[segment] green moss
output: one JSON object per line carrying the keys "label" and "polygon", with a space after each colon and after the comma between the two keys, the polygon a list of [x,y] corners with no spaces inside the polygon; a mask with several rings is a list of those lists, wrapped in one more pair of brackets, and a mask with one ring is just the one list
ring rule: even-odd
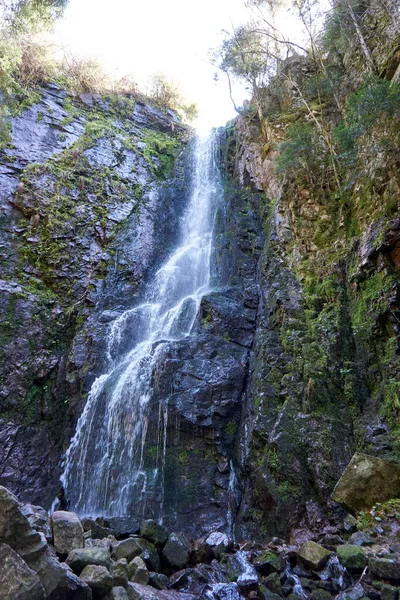
{"label": "green moss", "polygon": [[143,150],[143,155],[149,163],[157,176],[164,179],[169,175],[175,162],[180,146],[179,141],[164,133],[148,130],[145,133],[143,140],[146,145]]}
{"label": "green moss", "polygon": [[236,433],[237,427],[236,421],[232,420],[226,424],[223,429],[224,429],[224,431],[227,435],[232,436]]}

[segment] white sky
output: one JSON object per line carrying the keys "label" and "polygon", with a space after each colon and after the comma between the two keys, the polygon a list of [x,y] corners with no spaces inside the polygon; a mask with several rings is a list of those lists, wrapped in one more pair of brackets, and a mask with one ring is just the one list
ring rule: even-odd
{"label": "white sky", "polygon": [[[58,42],[67,50],[75,54],[97,58],[105,65],[106,71],[118,78],[130,72],[144,91],[151,74],[161,72],[179,82],[184,96],[189,100],[197,103],[200,113],[198,128],[202,130],[221,125],[235,116],[224,75],[217,84],[213,79],[215,69],[206,61],[209,49],[219,44],[222,38],[221,29],[231,29],[232,23],[237,24],[247,20],[243,0],[112,0],[70,0],[63,20],[57,24],[56,31]],[[246,91],[237,85],[235,92],[235,102],[241,106]]]}

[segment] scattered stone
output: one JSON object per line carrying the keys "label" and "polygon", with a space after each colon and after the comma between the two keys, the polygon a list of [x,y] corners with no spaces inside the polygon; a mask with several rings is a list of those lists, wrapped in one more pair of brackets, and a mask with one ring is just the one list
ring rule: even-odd
{"label": "scattered stone", "polygon": [[282,600],[282,596],[272,592],[267,587],[262,584],[260,585],[259,586],[259,591],[263,600]]}
{"label": "scattered stone", "polygon": [[316,589],[312,591],[310,596],[312,600],[331,600],[332,596],[331,595],[328,591],[321,589]]}
{"label": "scattered stone", "polygon": [[317,570],[322,568],[327,562],[331,552],[324,548],[320,545],[312,541],[309,541],[304,543],[301,547],[299,552],[299,556],[305,566]]}
{"label": "scattered stone", "polygon": [[52,534],[50,522],[50,518],[47,511],[41,507],[30,504],[26,504],[22,506],[21,511],[24,516],[26,516],[32,528],[39,532],[42,532],[48,542],[52,542]]}
{"label": "scattered stone", "polygon": [[[310,569],[307,569],[302,563],[298,562],[292,569],[293,573],[299,577],[308,578],[312,576]],[[297,552],[294,557],[297,561]]]}
{"label": "scattered stone", "polygon": [[236,583],[232,583],[224,584],[226,583],[221,583],[213,586],[213,591],[214,597],[218,600],[241,600],[241,597],[239,589]]}
{"label": "scattered stone", "polygon": [[131,561],[128,566],[128,572],[129,578],[131,582],[138,583],[146,585],[149,580],[149,572],[145,563],[142,558],[138,556]]}
{"label": "scattered stone", "polygon": [[264,579],[262,581],[263,584],[273,593],[281,595],[281,587],[280,576],[277,572],[273,572]]}
{"label": "scattered stone", "polygon": [[130,583],[127,591],[130,600],[199,600],[199,597],[189,593],[182,593],[172,590],[157,590],[150,586],[134,583]]}
{"label": "scattered stone", "polygon": [[162,552],[163,556],[168,563],[171,567],[175,567],[179,569],[185,567],[189,561],[190,547],[188,542],[182,534],[173,533],[169,535],[168,540],[165,545]]}
{"label": "scattered stone", "polygon": [[272,573],[278,573],[284,571],[285,564],[282,558],[278,555],[272,552],[268,552],[257,555],[253,559],[253,564],[256,570],[263,575],[269,575]]}
{"label": "scattered stone", "polygon": [[110,553],[112,548],[113,543],[116,545],[117,541],[113,536],[110,540],[110,538],[95,539],[87,538],[85,536],[85,548],[88,547],[94,547],[106,549]]}
{"label": "scattered stone", "polygon": [[111,566],[111,558],[109,553],[105,548],[90,547],[86,548],[81,548],[73,550],[70,552],[65,562],[70,566],[74,573],[78,574],[88,565],[94,565],[103,566],[110,570]]}
{"label": "scattered stone", "polygon": [[117,587],[113,587],[111,591],[104,597],[104,600],[129,600],[129,597],[127,591],[125,587],[119,586],[115,586]]}
{"label": "scattered stone", "polygon": [[122,587],[127,588],[129,580],[129,570],[128,563],[126,559],[120,559],[113,565],[112,570],[112,574],[114,578],[114,585],[118,587]]}
{"label": "scattered stone", "polygon": [[45,593],[38,576],[12,548],[6,544],[0,542],[0,594],[1,600],[43,600],[45,597]]}
{"label": "scattered stone", "polygon": [[140,530],[140,535],[145,538],[158,545],[162,545],[166,542],[168,538],[168,534],[165,528],[158,524],[153,520],[147,520],[141,523]]}
{"label": "scattered stone", "polygon": [[364,550],[360,546],[356,545],[351,545],[346,544],[338,547],[336,551],[342,565],[347,569],[352,572],[360,572],[364,569],[368,562],[367,557]]}
{"label": "scattered stone", "polygon": [[83,570],[80,575],[80,579],[84,582],[91,588],[94,593],[94,597],[100,595],[104,595],[112,590],[113,584],[113,578],[106,567],[97,565],[87,565]]}
{"label": "scattered stone", "polygon": [[134,520],[129,517],[110,517],[105,522],[109,528],[113,531],[113,533],[117,539],[125,538],[131,535],[139,533],[139,522]]}
{"label": "scattered stone", "polygon": [[215,557],[218,558],[223,552],[227,552],[232,546],[232,544],[227,535],[218,531],[212,533],[206,538],[206,543],[211,549]]}
{"label": "scattered stone", "polygon": [[159,590],[167,589],[169,582],[168,578],[166,575],[157,573],[155,572],[150,572],[149,575],[149,585],[150,585]]}
{"label": "scattered stone", "polygon": [[157,551],[155,546],[149,541],[143,538],[138,538],[138,543],[142,551],[139,556],[144,560],[148,569],[159,572],[160,568],[160,557]]}
{"label": "scattered stone", "polygon": [[384,584],[380,582],[374,582],[374,586],[378,588],[379,589],[379,593],[382,600],[396,600],[398,597],[399,588],[397,588],[388,584]]}
{"label": "scattered stone", "polygon": [[389,499],[398,497],[400,494],[400,464],[394,461],[379,458],[361,453],[355,453],[338,482],[332,495],[333,500],[341,504],[351,511],[358,511],[370,509],[377,502],[384,502]]}
{"label": "scattered stone", "polygon": [[345,543],[342,537],[336,534],[327,534],[323,536],[323,537],[320,541],[320,545],[326,546],[330,549],[333,549],[337,547],[337,546]]}
{"label": "scattered stone", "polygon": [[21,548],[26,550],[37,544],[42,545],[40,534],[33,530],[26,516],[22,513],[21,506],[17,498],[6,488],[0,485],[0,541],[6,543],[19,553]]}
{"label": "scattered stone", "polygon": [[112,529],[102,526],[93,519],[86,516],[82,521],[82,525],[85,532],[91,531],[91,539],[101,539],[106,538],[114,533]]}
{"label": "scattered stone", "polygon": [[349,539],[348,542],[350,544],[360,546],[369,546],[373,544],[373,541],[368,534],[362,531],[358,531],[354,533],[353,533]]}
{"label": "scattered stone", "polygon": [[214,556],[214,554],[210,545],[206,543],[206,538],[201,538],[196,540],[193,544],[192,550],[190,556],[190,563],[193,565],[200,563],[205,563],[211,561]]}
{"label": "scattered stone", "polygon": [[341,600],[360,600],[365,597],[365,593],[363,587],[360,582],[354,586],[354,587],[349,590],[347,590],[340,595],[339,598]]}
{"label": "scattered stone", "polygon": [[[70,598],[74,600],[92,600],[92,591],[90,587],[85,583],[76,575],[71,571],[66,570],[66,583],[65,590],[66,598],[69,599]],[[61,598],[64,597],[60,594]]]}
{"label": "scattered stone", "polygon": [[400,580],[400,563],[396,561],[384,558],[377,558],[371,557],[368,562],[369,571],[373,575],[384,579],[395,580]]}
{"label": "scattered stone", "polygon": [[73,550],[79,548],[83,548],[84,544],[83,532],[83,528],[79,518],[75,513],[64,511],[57,511],[52,514],[51,520],[55,550],[59,554],[68,554]]}
{"label": "scattered stone", "polygon": [[[28,563],[38,557],[46,551],[48,545],[44,534],[35,532],[32,529],[32,535],[27,535],[24,540],[26,545],[17,549],[17,551],[22,558]],[[19,541],[20,540],[16,540],[17,546]]]}
{"label": "scattered stone", "polygon": [[66,584],[66,570],[59,561],[54,551],[51,547],[46,545],[46,547],[43,552],[27,560],[29,567],[37,573],[45,592],[46,597],[52,597],[53,593],[57,594],[56,590],[60,588],[65,588]]}
{"label": "scattered stone", "polygon": [[134,558],[142,553],[143,549],[139,542],[139,538],[129,538],[112,545],[112,556],[117,560],[124,558],[129,562]]}
{"label": "scattered stone", "polygon": [[349,514],[348,514],[344,520],[342,529],[347,533],[351,533],[356,531],[357,527],[357,520],[353,515]]}
{"label": "scattered stone", "polygon": [[192,567],[187,569],[182,569],[172,574],[169,578],[169,587],[175,589],[179,589],[183,590],[190,587],[191,583],[193,580],[193,574],[195,571]]}

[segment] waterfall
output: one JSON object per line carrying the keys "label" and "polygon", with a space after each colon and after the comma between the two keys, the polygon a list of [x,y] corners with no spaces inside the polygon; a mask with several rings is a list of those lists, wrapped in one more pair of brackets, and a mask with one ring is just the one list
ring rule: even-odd
{"label": "waterfall", "polygon": [[[162,356],[166,346],[189,335],[195,320],[202,296],[210,289],[210,262],[212,231],[217,199],[221,191],[218,170],[213,158],[213,135],[206,139],[197,139],[194,150],[194,165],[191,197],[186,211],[180,223],[180,243],[160,268],[145,291],[143,303],[124,312],[109,327],[107,341],[108,372],[99,376],[93,384],[65,458],[64,471],[61,480],[71,509],[82,515],[124,516],[136,512],[145,505],[147,489],[157,482],[160,487],[160,518],[162,514],[163,483],[168,415],[168,399],[160,406],[157,439],[157,452],[151,469],[144,464],[146,437],[148,430],[148,410],[152,395],[152,380],[155,367]],[[126,352],[126,339],[131,342]]]}

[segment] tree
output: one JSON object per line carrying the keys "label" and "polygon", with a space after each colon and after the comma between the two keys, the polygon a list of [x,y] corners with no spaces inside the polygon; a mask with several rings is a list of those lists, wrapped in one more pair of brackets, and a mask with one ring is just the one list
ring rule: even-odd
{"label": "tree", "polygon": [[4,19],[13,29],[34,31],[43,28],[47,28],[53,24],[54,20],[60,17],[69,1],[67,0],[0,0],[0,9]]}
{"label": "tree", "polygon": [[[231,92],[231,75],[243,81],[249,86],[257,112],[263,134],[268,138],[263,116],[262,92],[270,78],[275,74],[276,70],[277,57],[271,52],[269,39],[261,34],[249,24],[233,30],[232,34],[226,32],[226,36],[221,46],[214,51],[213,64],[227,75]],[[235,110],[239,111],[234,102]]]}
{"label": "tree", "polygon": [[368,71],[370,75],[376,74],[376,68],[374,60],[368,46],[367,40],[363,31],[362,21],[365,11],[364,3],[359,0],[333,0],[332,11],[327,15],[326,28],[324,36],[326,45],[332,47],[336,47],[340,53],[340,46],[347,50],[349,44],[354,44],[354,39],[361,50],[364,56]]}
{"label": "tree", "polygon": [[194,120],[198,115],[197,105],[194,103],[187,104],[183,98],[180,89],[179,84],[161,73],[157,73],[151,77],[149,94],[156,102],[158,104],[163,107],[168,107],[177,112],[188,121]]}

